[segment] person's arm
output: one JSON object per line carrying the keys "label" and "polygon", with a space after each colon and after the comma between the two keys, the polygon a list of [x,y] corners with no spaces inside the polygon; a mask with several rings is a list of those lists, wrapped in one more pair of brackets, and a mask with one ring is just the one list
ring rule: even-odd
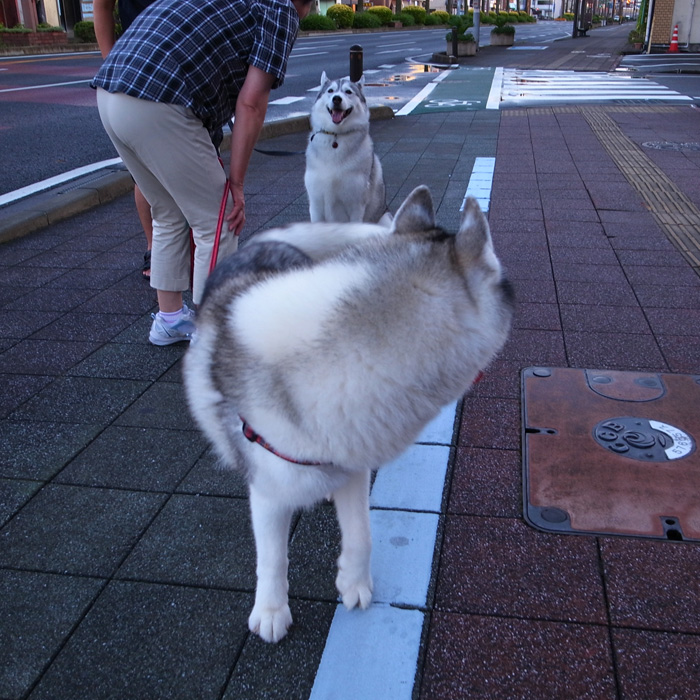
{"label": "person's arm", "polygon": [[237,98],[231,141],[230,172],[231,187],[234,200],[234,207],[227,219],[229,229],[239,234],[245,222],[245,202],[243,189],[245,177],[253,149],[257,141],[264,122],[270,91],[275,80],[273,76],[251,65],[248,70],[244,84]]}
{"label": "person's arm", "polygon": [[116,0],[93,0],[93,16],[95,36],[103,59],[106,57],[115,43],[115,28],[114,11]]}

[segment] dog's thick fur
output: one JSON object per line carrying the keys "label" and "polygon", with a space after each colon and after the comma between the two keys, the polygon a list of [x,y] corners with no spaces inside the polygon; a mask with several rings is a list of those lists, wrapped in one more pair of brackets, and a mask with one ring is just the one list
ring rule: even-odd
{"label": "dog's thick fur", "polygon": [[[197,338],[185,357],[185,382],[190,409],[225,464],[243,471],[249,484],[253,528],[257,550],[257,591],[248,627],[267,641],[281,640],[292,621],[287,596],[287,538],[292,514],[332,494],[342,534],[336,585],[347,608],[369,606],[372,594],[368,495],[370,474],[405,450],[443,406],[459,398],[502,347],[510,329],[513,294],[493,250],[488,225],[475,199],[469,198],[456,236],[436,228],[430,192],[420,186],[402,203],[391,228],[365,224],[299,224],[258,234],[236,254],[223,261],[210,277],[198,318]],[[243,420],[284,458],[243,436]]]}
{"label": "dog's thick fur", "polygon": [[381,222],[390,225],[391,217],[387,210],[385,188],[381,164],[375,152],[369,133],[369,111],[362,89],[364,77],[358,83],[345,78],[338,80],[329,80],[324,72],[321,78],[321,87],[310,114],[311,131],[306,152],[305,184],[309,201],[311,222]]}

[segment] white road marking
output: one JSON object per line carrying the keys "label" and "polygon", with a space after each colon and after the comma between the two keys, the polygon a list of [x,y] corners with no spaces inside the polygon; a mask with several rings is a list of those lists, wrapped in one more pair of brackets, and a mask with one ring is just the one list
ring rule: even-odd
{"label": "white road marking", "polygon": [[487,100],[486,109],[499,109],[500,98],[503,82],[503,67],[497,67],[495,70],[489,95]]}
{"label": "white road marking", "polygon": [[[422,432],[417,442],[394,462],[378,472],[370,496],[373,549],[372,568],[375,585],[373,604],[365,611],[347,611],[340,603],[336,608],[309,700],[345,700],[372,699],[411,700],[424,621],[422,609],[425,605],[432,571],[433,558],[454,426],[456,404],[450,404]],[[477,158],[466,192],[477,192],[487,212],[495,158]]]}
{"label": "white road marking", "polygon": [[396,112],[396,116],[405,116],[411,113],[421,102],[425,100],[432,91],[436,88],[438,83],[444,79],[449,75],[449,71],[445,71],[440,74],[432,81],[427,85],[403,107]]}
{"label": "white road marking", "polygon": [[33,184],[0,196],[0,206],[14,202],[36,193],[43,191],[90,173],[122,163],[121,158],[114,158],[84,166]]}
{"label": "white road marking", "polygon": [[634,78],[627,75],[613,74],[605,72],[586,72],[543,70],[522,70],[505,68],[503,75],[501,98],[501,103],[533,105],[539,103],[580,103],[625,100],[661,100],[679,102],[693,101],[691,98],[646,78]]}
{"label": "white road marking", "polygon": [[271,105],[289,105],[307,98],[303,96],[288,96],[274,100],[269,103]]}
{"label": "white road marking", "polygon": [[485,214],[489,211],[492,186],[495,167],[495,157],[476,157],[474,166],[472,172],[462,204],[460,208],[460,212],[464,210],[467,197],[471,196],[477,199],[482,210]]}
{"label": "white road marking", "polygon": [[28,86],[13,88],[0,89],[0,93],[6,93],[22,91],[33,90],[48,88],[90,83],[93,78],[81,80],[51,84],[45,84],[33,86]]}

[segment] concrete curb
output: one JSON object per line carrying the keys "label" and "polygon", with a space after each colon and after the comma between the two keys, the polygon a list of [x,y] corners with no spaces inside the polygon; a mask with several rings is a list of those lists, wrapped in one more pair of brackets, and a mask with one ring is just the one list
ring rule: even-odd
{"label": "concrete curb", "polygon": [[[133,189],[133,180],[123,166],[113,166],[28,197],[0,209],[0,243],[21,237],[123,196]],[[266,140],[295,133],[308,132],[310,128],[308,115],[264,123],[259,141]],[[395,116],[393,110],[387,105],[369,107],[371,121],[391,119]],[[226,134],[222,143],[221,150],[227,152],[230,148],[230,134]]]}

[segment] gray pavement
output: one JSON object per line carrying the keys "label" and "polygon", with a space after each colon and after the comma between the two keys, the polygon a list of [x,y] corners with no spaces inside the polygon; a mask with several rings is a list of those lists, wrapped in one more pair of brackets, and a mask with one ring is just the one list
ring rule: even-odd
{"label": "gray pavement", "polygon": [[[700,375],[700,152],[686,146],[698,140],[700,113],[691,106],[634,104],[434,112],[373,121],[372,135],[382,162],[392,211],[418,183],[431,187],[439,223],[452,231],[477,158],[495,158],[489,218],[496,247],[517,290],[518,308],[512,337],[481,383],[466,396],[445,436],[423,439],[449,453],[444,494],[433,514],[440,523],[426,602],[398,607],[423,619],[412,687],[378,688],[367,700],[393,698],[695,698],[700,684],[700,552],[696,542],[600,535],[561,535],[535,530],[523,521],[521,371],[532,366]],[[19,210],[0,210],[4,240],[0,248],[0,436],[0,698],[150,698],[309,698],[337,606],[333,582],[339,532],[328,504],[298,515],[290,539],[290,597],[295,623],[286,641],[272,647],[246,632],[254,585],[254,555],[244,486],[236,474],[220,472],[185,408],[179,368],[185,347],[155,348],[146,339],[156,296],[139,274],[144,239],[123,172],[87,185],[24,203],[43,223],[29,226]],[[248,232],[307,218],[302,156],[276,157],[255,153],[248,178]],[[585,69],[586,61],[598,71],[615,67],[626,34],[597,30],[588,38],[560,42],[532,58],[521,52],[480,51],[481,64]],[[304,150],[305,130],[271,137],[265,148]],[[372,655],[390,659],[390,645]],[[678,148],[650,148],[650,141]]]}

